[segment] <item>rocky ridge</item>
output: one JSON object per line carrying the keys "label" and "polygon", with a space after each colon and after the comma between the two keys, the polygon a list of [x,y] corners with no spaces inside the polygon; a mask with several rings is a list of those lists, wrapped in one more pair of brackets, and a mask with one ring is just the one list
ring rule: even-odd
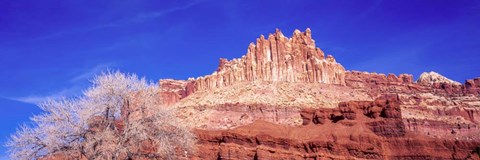
{"label": "rocky ridge", "polygon": [[340,103],[338,108],[330,109],[326,108],[310,109],[305,109],[300,112],[302,119],[302,125],[297,127],[275,124],[263,121],[257,121],[251,124],[228,130],[196,130],[201,148],[198,154],[191,158],[206,159],[477,159],[476,148],[479,144],[478,139],[470,141],[450,139],[438,139],[409,131],[402,119],[402,110],[399,95],[384,95],[373,101],[352,101]]}
{"label": "rocky ridge", "polygon": [[[229,61],[221,58],[219,67],[212,75],[191,79],[182,84],[184,96],[177,102],[173,102],[171,106],[180,109],[180,116],[193,125],[198,136],[200,152],[192,157],[200,159],[349,159],[449,159],[480,158],[476,153],[480,144],[480,117],[480,78],[468,80],[463,84],[456,83],[436,73],[426,73],[416,82],[411,74],[383,74],[354,71],[345,71],[341,65],[328,58],[323,59],[324,53],[319,49],[313,50],[314,42],[311,38],[311,33],[308,29],[303,33],[296,31],[288,42],[278,30],[267,39],[260,37],[255,45],[251,44],[247,56]],[[269,48],[262,50],[268,44],[286,44],[299,41],[304,40],[296,44],[302,53],[292,52],[285,57],[300,57],[295,55],[302,55],[308,58],[294,58],[292,63],[293,74],[288,74],[290,67],[282,66],[274,70],[272,61],[267,58]],[[318,71],[312,72],[307,69],[311,67],[312,58],[324,61]],[[327,74],[330,80],[314,77],[322,74],[307,75],[318,72],[339,74]],[[245,65],[251,67],[263,66],[245,74]],[[273,73],[288,73],[276,75],[276,79]],[[286,75],[294,75],[298,78],[292,78]],[[323,65],[328,61],[331,65]]]}
{"label": "rocky ridge", "polygon": [[262,34],[256,41],[256,43],[250,43],[246,54],[240,58],[229,60],[221,58],[218,69],[210,75],[188,80],[187,89],[189,93],[195,91],[216,88],[231,85],[238,82],[247,81],[289,82],[302,82],[319,83],[345,85],[345,70],[343,66],[335,61],[334,57],[330,55],[325,56],[324,52],[320,48],[316,47],[315,42],[311,36],[311,30],[307,28],[305,32],[295,30],[291,38],[286,38],[278,28],[274,34],[269,34],[266,39]]}
{"label": "rocky ridge", "polygon": [[424,72],[421,74],[416,82],[420,84],[427,85],[432,85],[436,83],[445,83],[453,85],[461,85],[461,83],[451,80],[435,72],[431,71],[432,72]]}
{"label": "rocky ridge", "polygon": [[[414,82],[412,74],[383,74],[354,71],[347,71],[331,56],[327,56],[316,46],[311,36],[311,32],[308,28],[305,32],[295,31],[292,38],[287,38],[278,30],[266,39],[262,35],[255,44],[250,44],[247,54],[241,58],[232,60],[220,59],[219,67],[213,74],[189,80],[159,80],[162,87],[161,97],[166,106],[178,109],[178,116],[190,124],[196,135],[198,140],[196,153],[189,155],[188,159],[418,159],[480,159],[480,78],[466,80],[464,84],[456,83],[436,73],[426,73]],[[151,145],[139,144],[139,148],[146,148],[145,153],[153,149]],[[135,108],[128,108],[126,115],[134,115]]]}

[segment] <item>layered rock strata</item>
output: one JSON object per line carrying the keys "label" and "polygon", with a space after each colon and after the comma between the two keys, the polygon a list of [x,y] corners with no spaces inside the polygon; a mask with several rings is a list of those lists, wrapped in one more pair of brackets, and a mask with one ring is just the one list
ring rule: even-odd
{"label": "layered rock strata", "polygon": [[335,84],[344,85],[344,74],[345,70],[331,55],[325,56],[323,51],[315,46],[315,42],[312,38],[310,28],[303,33],[298,30],[295,30],[292,37],[288,38],[283,35],[281,31],[277,29],[274,34],[269,34],[267,38],[262,35],[256,40],[256,44],[250,42],[246,55],[241,58],[228,61],[225,59],[220,59],[220,63],[218,68],[213,74],[198,78],[193,81],[196,90],[201,90],[224,86],[241,81],[268,81],[305,82]]}
{"label": "layered rock strata", "polygon": [[[258,39],[256,44],[251,44],[246,55],[241,58],[232,60],[221,59],[218,69],[211,75],[185,81],[169,80],[161,80],[162,91],[161,95],[165,105],[178,109],[180,118],[184,119],[195,131],[198,140],[196,153],[189,155],[189,159],[418,159],[480,159],[480,78],[471,79],[462,84],[458,84],[436,73],[426,73],[415,82],[411,74],[389,75],[354,71],[347,71],[330,56],[326,56],[320,49],[316,48],[309,29],[303,33],[297,30],[291,38],[287,38],[278,30],[266,38],[262,36]],[[122,115],[129,115],[135,117],[135,107],[122,109]],[[148,153],[152,148],[147,144],[147,149],[139,152]]]}
{"label": "layered rock strata", "polygon": [[197,130],[199,151],[191,158],[198,159],[479,159],[478,148],[480,141],[476,140],[435,138],[409,131],[403,120],[400,99],[398,95],[384,95],[373,101],[352,101],[340,103],[338,108],[305,109],[299,113],[303,120],[303,126],[295,127],[275,124],[263,121],[257,121],[251,124],[228,130]]}
{"label": "layered rock strata", "polygon": [[462,86],[462,90],[463,89],[465,93],[470,94],[480,95],[480,77],[478,77],[478,78],[466,80],[465,84]]}
{"label": "layered rock strata", "polygon": [[369,92],[374,97],[384,93],[402,93],[406,94],[429,93],[437,95],[450,97],[455,96],[462,96],[469,95],[480,96],[480,78],[466,80],[465,85],[451,80],[437,73],[425,73],[416,81],[413,80],[413,75],[409,74],[400,74],[398,77],[394,74],[389,74],[387,75],[383,74],[354,71],[347,71],[345,78],[346,86],[356,89],[365,90]]}
{"label": "layered rock strata", "polygon": [[431,71],[432,72],[423,72],[420,76],[417,81],[417,83],[425,85],[432,85],[436,83],[445,83],[453,85],[461,85],[461,83],[451,80],[435,72]]}
{"label": "layered rock strata", "polygon": [[312,38],[310,28],[303,32],[298,31],[300,30],[295,30],[291,38],[286,38],[278,28],[274,34],[269,34],[266,39],[263,35],[255,41],[257,43],[250,43],[246,55],[239,58],[228,61],[227,59],[220,59],[218,69],[210,75],[199,77],[195,79],[190,78],[185,86],[184,91],[188,94],[200,90],[204,90],[231,85],[238,82],[247,81],[289,82],[297,82],[320,83],[341,85],[345,85],[345,69],[341,64],[337,63],[333,56],[329,55],[325,56],[324,52],[319,48],[316,47],[315,42]]}
{"label": "layered rock strata", "polygon": [[169,106],[177,102],[181,99],[185,97],[190,94],[187,89],[187,81],[177,80],[167,79],[163,79],[159,81],[159,83],[161,87],[161,94],[162,100],[164,105]]}

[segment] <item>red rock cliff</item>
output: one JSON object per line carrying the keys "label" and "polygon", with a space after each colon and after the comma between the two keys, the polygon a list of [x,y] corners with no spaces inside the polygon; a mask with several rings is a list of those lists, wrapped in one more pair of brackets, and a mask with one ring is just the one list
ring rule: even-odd
{"label": "red rock cliff", "polygon": [[187,82],[186,81],[178,80],[167,79],[163,79],[159,81],[159,83],[162,89],[161,98],[162,96],[163,104],[166,104],[164,105],[168,106],[176,102],[185,97],[189,94],[186,89]]}
{"label": "red rock cliff", "polygon": [[315,42],[312,38],[310,28],[303,32],[296,30],[291,38],[285,37],[278,28],[275,33],[269,35],[267,40],[263,35],[257,39],[256,44],[251,43],[248,48],[246,55],[240,58],[229,61],[225,59],[220,59],[220,63],[218,68],[213,74],[198,78],[194,80],[190,80],[194,90],[201,90],[225,86],[241,81],[267,81],[306,82],[345,85],[345,70],[343,66],[336,62],[334,58],[329,54],[326,58],[323,51],[315,46]]}
{"label": "red rock cliff", "polygon": [[[198,135],[198,153],[193,155],[192,159],[310,159],[432,159],[479,159],[479,143],[477,135],[468,135],[469,139],[458,135],[462,132],[442,134],[443,138],[427,136],[417,131],[410,131],[411,124],[403,119],[401,103],[399,95],[383,95],[372,101],[351,101],[339,103],[338,108],[329,108],[305,109],[300,112],[303,122],[303,126],[296,126],[280,125],[263,121],[256,121],[251,124],[228,130],[208,130],[198,129],[194,132]],[[442,126],[446,127],[447,123],[437,122],[431,125],[435,127]],[[472,126],[461,130],[479,131],[477,126]],[[425,125],[415,123],[419,130],[425,130]],[[430,134],[441,130],[429,129]]]}

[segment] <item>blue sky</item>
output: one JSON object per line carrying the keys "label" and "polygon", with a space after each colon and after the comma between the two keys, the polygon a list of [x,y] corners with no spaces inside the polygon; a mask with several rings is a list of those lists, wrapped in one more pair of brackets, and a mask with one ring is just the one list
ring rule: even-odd
{"label": "blue sky", "polygon": [[[2,0],[0,6],[0,142],[4,142],[7,136],[15,130],[15,126],[28,120],[29,116],[40,111],[32,104],[48,97],[75,96],[88,86],[88,80],[95,74],[107,68],[136,73],[152,80],[167,78],[183,79],[209,74],[215,70],[221,57],[230,59],[240,57],[246,53],[248,44],[260,35],[274,32],[277,27],[290,37],[294,29],[304,30],[309,26],[318,46],[327,53],[333,55],[346,69],[385,73],[410,73],[417,77],[421,72],[433,70],[460,82],[480,75],[480,1],[470,0],[401,0],[368,0],[360,1],[348,0],[312,0],[258,1],[232,0],[224,1],[202,0],[149,1],[89,0],[80,1],[54,0],[39,1],[31,0]],[[0,147],[0,158],[6,150]]]}

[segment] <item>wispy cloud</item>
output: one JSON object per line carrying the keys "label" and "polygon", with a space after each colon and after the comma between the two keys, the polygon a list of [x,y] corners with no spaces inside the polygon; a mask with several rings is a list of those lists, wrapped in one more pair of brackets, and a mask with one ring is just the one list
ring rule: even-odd
{"label": "wispy cloud", "polygon": [[114,27],[118,26],[117,24],[111,23],[105,23],[107,24],[102,24],[94,26],[83,28],[76,28],[64,30],[59,31],[55,32],[45,35],[33,38],[26,42],[32,42],[46,40],[59,37],[66,36],[74,34],[80,34],[87,33],[98,30]]}
{"label": "wispy cloud", "polygon": [[[149,21],[166,15],[178,11],[185,10],[202,2],[201,0],[195,0],[181,6],[176,6],[162,10],[149,12],[139,13],[132,16],[119,19],[109,22],[101,23],[96,25],[78,28],[67,29],[58,31],[45,35],[29,39],[25,41],[20,42],[33,42],[51,39],[70,35],[87,33],[99,30],[111,28],[136,23],[141,23]],[[12,42],[8,44],[18,43],[18,42]]]}
{"label": "wispy cloud", "polygon": [[361,13],[359,14],[358,19],[360,20],[365,18],[370,14],[373,12],[381,5],[382,1],[383,0],[376,0],[374,4],[365,10]]}
{"label": "wispy cloud", "polygon": [[25,97],[3,97],[7,99],[16,101],[25,103],[34,104],[38,104],[50,97],[36,96],[27,96]]}
{"label": "wispy cloud", "polygon": [[196,0],[182,6],[177,6],[163,10],[151,12],[137,14],[136,16],[132,17],[126,19],[126,22],[131,22],[129,23],[138,22],[143,22],[157,18],[173,12],[184,10],[196,5],[202,1]]}
{"label": "wispy cloud", "polygon": [[74,95],[80,93],[80,92],[82,89],[83,88],[78,85],[76,85],[69,88],[66,88],[59,91],[57,91],[51,94],[43,95],[31,95],[19,97],[4,97],[4,98],[20,102],[32,104],[36,104],[35,105],[45,101],[49,99],[58,99],[62,97],[65,97]]}
{"label": "wispy cloud", "polygon": [[95,76],[103,71],[107,70],[110,68],[115,66],[115,63],[104,63],[106,64],[101,64],[85,69],[79,74],[70,78],[68,81],[71,85],[68,87],[45,94],[39,95],[31,95],[15,97],[2,97],[4,98],[25,103],[34,104],[38,104],[48,99],[57,99],[63,97],[67,97],[74,96],[80,94],[82,90],[86,88],[86,82]]}
{"label": "wispy cloud", "polygon": [[83,73],[78,75],[74,77],[69,80],[70,83],[75,83],[81,81],[89,80],[89,79],[93,78],[93,76],[109,69],[114,66],[115,66],[114,63],[105,63],[107,64],[102,64],[94,66],[95,67],[90,68],[87,70],[83,71]]}

